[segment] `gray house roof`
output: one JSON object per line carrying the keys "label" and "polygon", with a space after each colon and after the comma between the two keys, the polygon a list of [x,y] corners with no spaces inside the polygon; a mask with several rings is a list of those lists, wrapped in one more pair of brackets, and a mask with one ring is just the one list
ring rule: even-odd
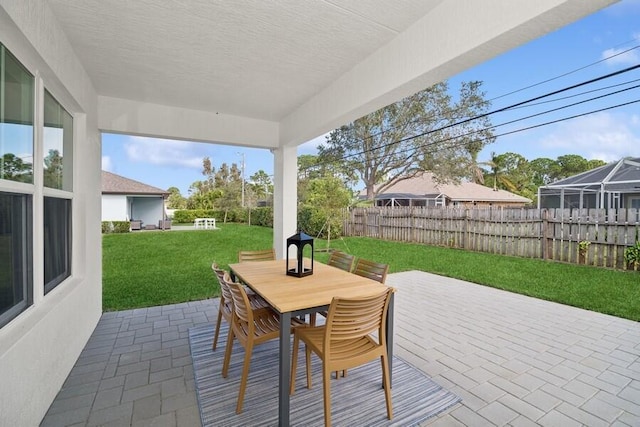
{"label": "gray house roof", "polygon": [[[515,194],[504,190],[499,189],[495,191],[491,188],[481,185],[469,182],[462,182],[459,184],[451,183],[441,184],[434,181],[432,173],[425,172],[414,177],[400,181],[386,189],[384,192],[377,195],[376,199],[403,198],[409,199],[422,198],[432,198],[440,195],[444,195],[452,201],[463,202],[490,202],[531,203],[530,199]],[[366,196],[366,189],[359,194]]]}
{"label": "gray house roof", "polygon": [[105,171],[102,171],[102,194],[117,194],[140,195],[168,195],[169,193],[165,190],[155,187]]}
{"label": "gray house roof", "polygon": [[599,190],[603,184],[608,191],[624,191],[624,190],[636,192],[640,191],[640,158],[624,158],[620,160],[555,182],[541,187],[541,189],[580,188]]}

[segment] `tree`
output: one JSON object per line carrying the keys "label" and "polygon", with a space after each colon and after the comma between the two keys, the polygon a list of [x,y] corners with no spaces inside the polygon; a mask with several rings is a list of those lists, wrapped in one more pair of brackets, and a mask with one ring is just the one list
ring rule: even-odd
{"label": "tree", "polygon": [[314,233],[319,236],[327,236],[327,247],[329,247],[332,235],[337,235],[337,232],[340,228],[340,211],[349,206],[352,199],[352,193],[344,184],[340,178],[331,176],[324,176],[309,181],[306,200],[302,205],[311,214],[307,226],[314,230],[307,230]]}
{"label": "tree", "polygon": [[189,209],[214,209],[216,202],[222,195],[222,191],[218,188],[217,189],[216,177],[218,173],[212,165],[209,157],[204,157],[202,163],[203,167],[201,172],[205,179],[201,181],[196,181],[191,184],[189,188],[189,197],[186,204]]}
{"label": "tree", "polygon": [[180,190],[176,187],[172,186],[167,190],[169,194],[167,201],[167,208],[172,209],[185,209],[187,206],[187,199],[181,195]]}
{"label": "tree", "polygon": [[553,170],[554,164],[555,166],[555,161],[549,158],[537,158],[529,162],[530,167],[532,172],[532,182],[536,188],[540,186],[546,185],[552,182]]}
{"label": "tree", "polygon": [[215,184],[217,189],[221,191],[221,196],[218,201],[220,206],[225,212],[225,216],[224,221],[226,222],[228,211],[234,209],[241,207],[242,191],[242,175],[240,170],[234,162],[230,167],[225,163],[223,163],[215,174]]}
{"label": "tree", "polygon": [[499,155],[492,151],[490,160],[484,163],[490,167],[491,171],[485,171],[485,177],[487,185],[492,186],[496,189],[503,189],[528,198],[536,202],[538,187],[548,184],[557,179],[561,179],[570,176],[607,164],[600,160],[587,160],[578,155],[568,155],[560,156],[555,160],[547,158],[539,158],[529,161],[520,154],[507,152]]}
{"label": "tree", "polygon": [[44,177],[44,185],[49,188],[62,189],[63,169],[63,158],[57,149],[50,149],[47,156],[44,159],[44,169],[43,173]]}
{"label": "tree", "polygon": [[270,176],[263,170],[259,170],[254,174],[250,176],[250,181],[247,186],[250,193],[258,200],[266,200],[270,197],[268,196],[273,194],[273,184]]}
{"label": "tree", "polygon": [[0,178],[20,182],[32,182],[32,164],[25,162],[19,157],[12,153],[5,153],[0,160]]}
{"label": "tree", "polygon": [[320,163],[339,165],[343,174],[355,172],[364,185],[369,199],[398,181],[409,178],[423,170],[432,171],[438,181],[456,180],[469,175],[470,167],[481,148],[494,140],[488,117],[474,118],[487,111],[489,104],[484,98],[480,82],[462,82],[456,101],[449,95],[447,82],[441,82],[331,132],[324,143],[318,147]]}
{"label": "tree", "polygon": [[559,156],[556,160],[552,173],[552,177],[553,181],[560,180],[592,169],[606,164],[606,162],[599,160],[593,160],[589,161],[580,155],[571,154],[567,155]]}

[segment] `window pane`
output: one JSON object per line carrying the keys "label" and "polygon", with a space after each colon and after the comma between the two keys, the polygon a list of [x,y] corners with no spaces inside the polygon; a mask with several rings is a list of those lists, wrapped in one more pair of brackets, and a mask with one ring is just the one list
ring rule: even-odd
{"label": "window pane", "polygon": [[15,194],[0,192],[0,326],[4,325],[18,314],[31,303],[31,267],[32,263],[30,247],[31,239],[31,197],[27,195]]}
{"label": "window pane", "polygon": [[72,191],[72,149],[73,135],[72,128],[73,124],[71,115],[57,102],[49,92],[45,90],[44,103],[44,129],[43,134],[44,154],[44,185],[50,188],[61,189],[67,191]]}
{"label": "window pane", "polygon": [[33,127],[34,95],[34,79],[9,51],[0,43],[0,179],[30,183],[33,183]]}
{"label": "window pane", "polygon": [[71,200],[49,197],[44,197],[44,252],[45,264],[44,268],[45,284],[45,294],[51,290],[65,279],[70,276],[71,268]]}

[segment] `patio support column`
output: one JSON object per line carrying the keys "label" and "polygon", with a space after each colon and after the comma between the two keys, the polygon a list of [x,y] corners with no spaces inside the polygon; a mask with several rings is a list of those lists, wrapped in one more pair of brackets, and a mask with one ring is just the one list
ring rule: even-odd
{"label": "patio support column", "polygon": [[274,240],[273,245],[276,251],[276,256],[279,260],[285,258],[286,242],[286,238],[292,235],[296,232],[297,224],[297,146],[286,146],[272,150],[274,157],[274,185],[273,208],[273,226],[274,230],[273,235]]}

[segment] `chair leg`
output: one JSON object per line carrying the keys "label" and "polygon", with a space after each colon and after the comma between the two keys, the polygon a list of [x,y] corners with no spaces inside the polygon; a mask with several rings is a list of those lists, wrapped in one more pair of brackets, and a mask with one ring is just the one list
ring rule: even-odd
{"label": "chair leg", "polygon": [[229,329],[224,359],[223,364],[222,374],[223,378],[227,377],[230,360],[231,355],[232,351],[234,337],[234,333],[233,328],[230,327]]}
{"label": "chair leg", "polygon": [[331,427],[331,405],[330,388],[331,372],[327,368],[325,363],[323,360],[323,383],[324,407],[325,427]]}
{"label": "chair leg", "polygon": [[217,343],[219,336],[220,329],[222,318],[222,312],[220,308],[218,311],[217,322],[213,341],[212,346],[212,350],[215,351],[217,347]]}
{"label": "chair leg", "polygon": [[381,357],[382,370],[383,378],[383,385],[385,392],[386,403],[387,413],[388,419],[391,420],[393,416],[392,402],[391,398],[390,375],[389,369],[388,358],[386,350]]}
{"label": "chair leg", "polygon": [[242,408],[249,370],[252,353],[253,347],[253,343],[249,342],[245,350],[245,354],[244,363],[237,403],[236,412],[238,414],[242,413]]}
{"label": "chair leg", "polygon": [[298,351],[299,343],[299,336],[294,331],[294,337],[292,355],[291,373],[290,380],[290,395],[293,395],[295,391],[295,386],[297,366]]}
{"label": "chair leg", "polygon": [[337,379],[339,379],[340,375],[341,372],[343,378],[347,376],[346,375],[347,370],[343,370],[341,371],[335,371],[336,380]]}
{"label": "chair leg", "polygon": [[305,351],[306,365],[307,387],[309,389],[311,389],[312,385],[311,368],[311,351],[308,345],[305,344]]}

